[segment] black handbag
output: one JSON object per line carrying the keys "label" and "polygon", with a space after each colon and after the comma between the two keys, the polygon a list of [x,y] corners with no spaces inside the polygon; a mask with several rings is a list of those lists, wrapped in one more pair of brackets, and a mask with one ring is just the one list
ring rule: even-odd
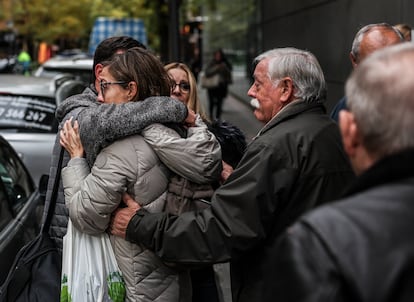
{"label": "black handbag", "polygon": [[60,178],[64,149],[61,148],[60,156],[50,202],[47,211],[46,217],[39,234],[31,241],[20,249],[15,258],[14,262],[8,275],[0,290],[0,302],[17,302],[29,301],[33,302],[42,301],[60,301],[60,295],[61,263],[61,257],[54,243],[49,234],[49,229],[56,202],[57,194]]}

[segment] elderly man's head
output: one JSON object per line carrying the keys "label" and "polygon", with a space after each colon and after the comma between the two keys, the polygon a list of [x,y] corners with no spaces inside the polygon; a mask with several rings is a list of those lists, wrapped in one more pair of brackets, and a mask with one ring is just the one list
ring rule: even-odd
{"label": "elderly man's head", "polygon": [[319,102],[324,100],[326,96],[326,86],[324,76],[321,68],[315,56],[310,52],[294,48],[278,48],[266,52],[258,56],[254,61],[256,67],[253,76],[255,80],[248,92],[248,95],[258,100],[259,105],[254,113],[257,119],[265,123],[269,121],[286,106],[294,101],[315,102]]}
{"label": "elderly man's head", "polygon": [[340,111],[340,125],[345,149],[348,154],[357,173],[362,172],[376,161],[390,154],[414,147],[414,45],[410,43],[405,43],[380,50],[365,60],[354,70],[347,82],[346,89],[349,111]]}
{"label": "elderly man's head", "polygon": [[358,31],[354,39],[351,50],[350,55],[351,62],[354,68],[356,66],[368,56],[374,52],[385,47],[403,42],[405,41],[401,33],[392,26],[386,23],[378,23],[376,24],[370,24],[365,26]]}

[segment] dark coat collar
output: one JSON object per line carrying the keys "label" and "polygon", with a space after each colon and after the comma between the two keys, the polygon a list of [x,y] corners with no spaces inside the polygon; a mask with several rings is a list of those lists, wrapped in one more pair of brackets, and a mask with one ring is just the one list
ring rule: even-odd
{"label": "dark coat collar", "polygon": [[270,121],[262,128],[259,134],[260,135],[282,122],[295,116],[303,113],[309,111],[319,111],[324,114],[326,114],[326,108],[322,102],[316,102],[310,103],[302,101],[296,101],[285,108]]}
{"label": "dark coat collar", "polygon": [[414,149],[407,149],[407,150],[388,156],[380,160],[356,179],[346,191],[345,196],[348,196],[363,191],[376,186],[400,180],[405,178],[414,177]]}

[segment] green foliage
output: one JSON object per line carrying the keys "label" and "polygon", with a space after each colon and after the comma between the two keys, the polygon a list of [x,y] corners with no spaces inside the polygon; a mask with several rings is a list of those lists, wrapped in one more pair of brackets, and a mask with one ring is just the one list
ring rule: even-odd
{"label": "green foliage", "polygon": [[[168,40],[169,22],[168,2],[174,0],[78,0],[74,1],[58,0],[2,0],[10,2],[10,12],[0,14],[0,16],[11,16],[18,33],[30,38],[35,42],[44,41],[51,44],[61,40],[82,41],[88,41],[91,30],[96,18],[100,16],[121,18],[126,17],[141,18],[144,22],[147,32],[149,47],[158,52],[166,50],[165,46]],[[226,48],[244,48],[243,38],[255,7],[255,0],[175,0],[180,6],[180,20],[182,24],[195,16],[206,15],[209,21],[203,25],[205,32],[209,32],[208,40],[211,48],[221,47]]]}
{"label": "green foliage", "polygon": [[13,0],[12,10],[11,14],[15,27],[19,34],[31,37],[36,41],[44,41],[50,43],[54,43],[60,39],[83,40],[88,40],[92,27],[96,17],[101,16],[118,17],[116,18],[131,17],[142,18],[146,24],[148,17],[152,15],[152,11],[144,6],[145,0],[119,0],[115,1],[105,0],[80,0],[74,1],[52,0]]}
{"label": "green foliage", "polygon": [[14,21],[15,28],[17,29],[18,33],[33,38],[38,41],[45,41],[51,44],[58,39],[68,38],[69,39],[81,38],[88,33],[90,29],[89,12],[88,8],[90,0],[64,1],[38,0],[15,0],[12,9],[12,17]]}

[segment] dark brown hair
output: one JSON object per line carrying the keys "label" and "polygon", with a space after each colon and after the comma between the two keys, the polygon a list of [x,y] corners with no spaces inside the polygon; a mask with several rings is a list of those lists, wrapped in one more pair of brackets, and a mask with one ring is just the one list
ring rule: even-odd
{"label": "dark brown hair", "polygon": [[131,48],[122,53],[113,56],[111,60],[101,63],[105,66],[107,66],[109,71],[114,78],[118,81],[130,82],[133,81],[137,83],[138,91],[137,95],[132,101],[138,101],[143,100],[151,96],[170,96],[171,90],[171,80],[158,57],[154,55],[151,51],[141,48]]}
{"label": "dark brown hair", "polygon": [[92,83],[94,83],[96,78],[95,79],[95,74],[94,70],[96,65],[108,60],[115,54],[120,51],[124,51],[131,48],[135,47],[146,48],[145,45],[129,36],[117,36],[115,37],[111,37],[104,40],[98,45],[95,51],[94,55],[93,64]]}

